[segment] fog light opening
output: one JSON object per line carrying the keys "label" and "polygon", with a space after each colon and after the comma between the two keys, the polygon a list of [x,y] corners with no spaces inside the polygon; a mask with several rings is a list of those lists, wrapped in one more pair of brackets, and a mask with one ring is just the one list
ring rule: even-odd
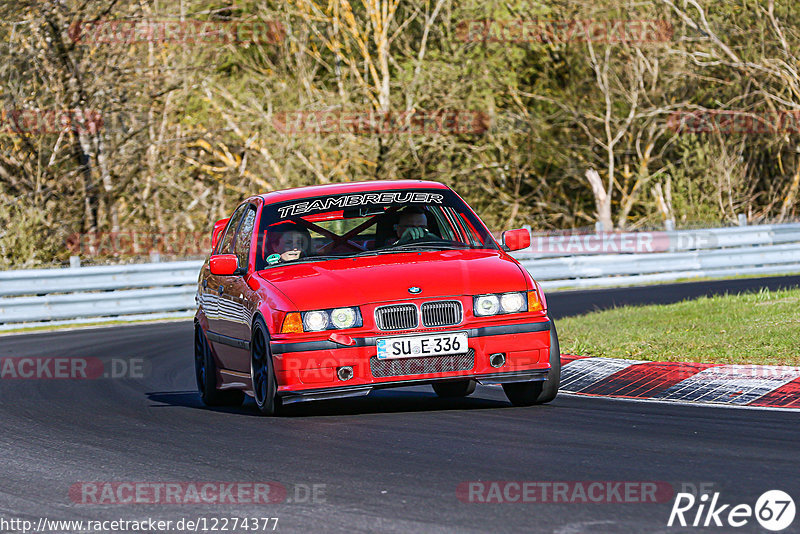
{"label": "fog light opening", "polygon": [[506,358],[504,354],[500,353],[497,353],[490,355],[489,362],[492,367],[497,368],[504,366],[506,362]]}
{"label": "fog light opening", "polygon": [[346,381],[351,379],[354,375],[353,370],[351,366],[345,366],[337,369],[337,375],[340,381]]}

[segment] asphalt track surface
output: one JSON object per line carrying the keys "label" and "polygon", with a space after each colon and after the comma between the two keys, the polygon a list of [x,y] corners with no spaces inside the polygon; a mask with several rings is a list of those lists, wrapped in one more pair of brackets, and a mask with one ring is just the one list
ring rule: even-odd
{"label": "asphalt track surface", "polygon": [[[770,488],[787,491],[800,506],[800,430],[799,413],[624,401],[563,395],[547,406],[512,408],[498,387],[480,387],[469,399],[439,400],[428,387],[378,391],[365,398],[297,405],[286,418],[257,417],[252,400],[239,409],[206,409],[196,395],[193,375],[191,322],[181,322],[0,337],[0,356],[54,356],[144,359],[144,378],[81,380],[1,380],[0,388],[0,519],[161,519],[243,517],[279,517],[277,532],[551,532],[556,533],[765,532],[753,518],[742,528],[667,528],[673,498],[659,503],[468,503],[457,498],[458,485],[472,481],[652,481],[669,483],[676,492],[688,485],[712,487],[722,503],[754,505],[759,495]],[[287,488],[289,500],[304,500],[306,486],[324,484],[315,502],[285,502],[281,504],[169,504],[99,505],[75,504],[68,493],[71,485],[85,481],[136,482],[274,481]],[[552,294],[549,301],[556,317],[628,302],[665,302],[715,291],[736,291],[766,285],[797,285],[798,277]],[[785,533],[800,531],[798,517]]]}

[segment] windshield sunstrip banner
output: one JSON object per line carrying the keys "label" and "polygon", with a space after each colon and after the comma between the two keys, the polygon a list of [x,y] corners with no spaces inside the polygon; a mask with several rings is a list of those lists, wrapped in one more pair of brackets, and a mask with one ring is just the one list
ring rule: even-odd
{"label": "windshield sunstrip banner", "polygon": [[365,205],[383,205],[416,203],[427,204],[442,204],[443,198],[442,194],[422,192],[392,192],[357,194],[343,195],[319,199],[303,201],[276,208],[281,218],[305,214],[310,212],[325,211],[334,208],[341,208]]}

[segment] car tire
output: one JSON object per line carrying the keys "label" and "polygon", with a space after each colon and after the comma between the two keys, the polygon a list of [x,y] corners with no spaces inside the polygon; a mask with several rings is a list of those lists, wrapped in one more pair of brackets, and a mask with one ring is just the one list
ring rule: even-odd
{"label": "car tire", "polygon": [[447,381],[435,383],[432,385],[433,389],[438,396],[444,398],[452,398],[465,397],[473,393],[476,388],[476,380],[459,380],[457,381]]}
{"label": "car tire", "polygon": [[278,415],[282,406],[281,400],[277,395],[277,381],[275,377],[274,368],[269,342],[269,335],[267,327],[262,318],[258,317],[253,325],[251,343],[251,377],[255,402],[259,412],[263,415]]}
{"label": "car tire", "polygon": [[246,395],[240,390],[218,390],[217,367],[205,333],[199,324],[195,324],[195,338],[194,342],[195,360],[195,373],[198,390],[202,401],[206,406],[241,406]]}
{"label": "car tire", "polygon": [[561,358],[557,332],[554,323],[551,322],[550,337],[550,353],[549,357],[550,367],[545,381],[526,382],[503,384],[504,391],[509,401],[516,406],[528,406],[547,403],[555,399],[559,390],[561,365]]}

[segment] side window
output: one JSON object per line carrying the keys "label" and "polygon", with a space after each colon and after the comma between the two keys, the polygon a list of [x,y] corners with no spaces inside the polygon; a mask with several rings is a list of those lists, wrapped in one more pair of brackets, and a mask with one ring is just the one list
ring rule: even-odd
{"label": "side window", "polygon": [[451,208],[443,208],[436,207],[430,210],[434,216],[436,223],[440,229],[440,238],[458,242],[462,241],[455,231],[452,221],[452,217]]}
{"label": "side window", "polygon": [[482,245],[482,243],[478,234],[478,233],[470,221],[464,216],[463,212],[460,216],[460,222],[462,223],[462,227],[466,230],[470,241],[472,246],[478,246]]}
{"label": "side window", "polygon": [[247,204],[243,204],[236,210],[231,218],[225,231],[225,235],[219,244],[216,254],[233,254],[233,238],[237,230],[243,216],[248,206]]}
{"label": "side window", "polygon": [[256,207],[250,206],[245,215],[236,237],[234,244],[234,253],[237,255],[240,268],[246,268],[248,264],[250,246],[256,219]]}

